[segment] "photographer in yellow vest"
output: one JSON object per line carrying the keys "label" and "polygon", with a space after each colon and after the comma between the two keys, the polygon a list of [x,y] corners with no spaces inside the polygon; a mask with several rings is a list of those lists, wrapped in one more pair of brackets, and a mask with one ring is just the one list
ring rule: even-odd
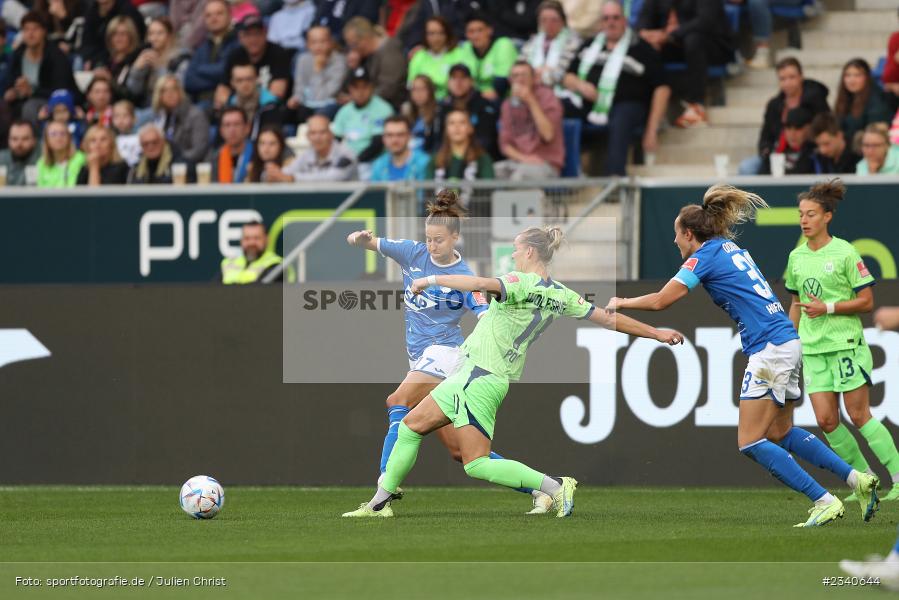
{"label": "photographer in yellow vest", "polygon": [[[245,224],[242,229],[241,243],[242,255],[232,258],[224,258],[221,263],[222,283],[227,285],[234,284],[249,284],[260,282],[267,273],[276,267],[282,262],[282,258],[268,248],[268,237],[265,225],[257,220]],[[292,281],[292,271],[288,269],[288,281]],[[283,273],[275,281],[283,281]]]}

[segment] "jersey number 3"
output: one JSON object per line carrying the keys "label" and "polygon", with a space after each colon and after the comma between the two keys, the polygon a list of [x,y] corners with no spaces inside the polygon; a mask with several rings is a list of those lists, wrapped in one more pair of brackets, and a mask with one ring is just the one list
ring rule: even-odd
{"label": "jersey number 3", "polygon": [[753,285],[753,289],[757,294],[766,299],[770,299],[773,295],[771,288],[758,271],[753,261],[747,254],[739,253],[734,253],[732,257],[733,262],[740,271],[746,272],[750,279],[757,282]]}

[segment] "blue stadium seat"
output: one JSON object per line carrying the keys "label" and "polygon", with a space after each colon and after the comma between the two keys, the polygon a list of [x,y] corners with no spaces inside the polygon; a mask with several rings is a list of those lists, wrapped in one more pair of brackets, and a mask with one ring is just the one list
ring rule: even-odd
{"label": "blue stadium seat", "polygon": [[882,79],[884,70],[886,65],[886,56],[881,56],[876,65],[872,70],[872,77],[878,86],[883,90],[883,83]]}
{"label": "blue stadium seat", "polygon": [[773,16],[789,21],[788,26],[788,43],[790,47],[801,48],[801,31],[797,22],[806,18],[805,7],[814,5],[814,0],[803,0],[801,6],[777,4],[776,1],[770,5],[770,10]]}
{"label": "blue stadium seat", "polygon": [[725,3],[724,8],[727,17],[732,30],[735,33],[739,33],[740,29],[741,10],[741,6],[728,3]]}
{"label": "blue stadium seat", "polygon": [[560,173],[561,177],[579,177],[581,172],[580,165],[582,120],[578,119],[563,119],[563,133],[565,153],[565,161]]}
{"label": "blue stadium seat", "polygon": [[644,0],[631,0],[630,9],[630,18],[629,20],[631,27],[635,27],[639,16],[640,11],[642,7]]}

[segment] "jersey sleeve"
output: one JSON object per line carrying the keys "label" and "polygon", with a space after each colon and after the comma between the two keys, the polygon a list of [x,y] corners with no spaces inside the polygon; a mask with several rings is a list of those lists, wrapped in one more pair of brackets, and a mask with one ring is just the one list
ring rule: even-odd
{"label": "jersey sleeve", "polygon": [[483,292],[477,291],[472,292],[468,292],[465,297],[465,307],[479,317],[488,309],[489,303]]}
{"label": "jersey sleeve", "polygon": [[588,319],[595,309],[595,305],[585,300],[579,293],[569,289],[566,292],[564,312],[562,313],[566,316],[573,317],[579,319]]}
{"label": "jersey sleeve", "polygon": [[701,283],[709,273],[711,268],[711,257],[707,255],[701,255],[698,250],[694,255],[686,260],[682,265],[679,271],[674,275],[673,279],[681,283],[691,290]]}
{"label": "jersey sleeve", "polygon": [[528,277],[528,275],[520,272],[511,272],[498,278],[501,289],[499,301],[503,303],[508,303],[513,304],[521,301],[526,298],[532,284]]}
{"label": "jersey sleeve", "polygon": [[417,242],[410,240],[394,240],[386,238],[378,238],[378,250],[383,256],[394,260],[401,265],[407,265],[411,264],[412,258]]}
{"label": "jersey sleeve", "polygon": [[849,284],[856,293],[865,288],[875,284],[875,279],[870,273],[863,260],[857,250],[853,247],[851,252],[847,257],[845,267],[845,271]]}
{"label": "jersey sleeve", "polygon": [[791,294],[795,296],[799,296],[799,287],[795,272],[794,271],[794,256],[792,252],[789,256],[787,266],[786,268],[785,285],[786,290]]}

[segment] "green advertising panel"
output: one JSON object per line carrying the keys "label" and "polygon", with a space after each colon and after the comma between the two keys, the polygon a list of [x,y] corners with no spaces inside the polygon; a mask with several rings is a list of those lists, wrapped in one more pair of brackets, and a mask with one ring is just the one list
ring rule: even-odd
{"label": "green advertising panel", "polygon": [[[846,177],[847,195],[835,213],[830,229],[831,234],[850,241],[858,250],[873,274],[880,279],[896,279],[899,254],[899,177],[864,178]],[[799,226],[797,196],[820,178],[789,178],[777,180],[767,179],[763,184],[757,177],[734,185],[760,194],[772,208],[759,211],[757,221],[739,226],[737,243],[751,251],[752,257],[770,281],[782,281],[790,251],[804,241]],[[641,185],[640,266],[639,277],[646,279],[667,279],[675,273],[683,262],[674,243],[673,223],[681,207],[689,203],[701,203],[703,195],[709,185],[660,184]]]}
{"label": "green advertising panel", "polygon": [[[219,279],[222,256],[239,248],[241,228],[246,221],[261,220],[272,230],[268,245],[283,257],[354,191],[351,187],[322,191],[290,186],[273,190],[252,186],[241,187],[165,188],[165,192],[146,186],[125,186],[99,192],[82,189],[61,192],[24,190],[0,196],[0,214],[5,225],[0,249],[9,259],[0,271],[0,283],[26,283],[199,282]],[[310,248],[307,257],[307,275],[310,280],[328,280],[338,273],[344,278],[355,272],[361,276],[376,269],[375,254],[356,252],[345,243],[346,234],[354,230],[375,228],[379,217],[385,217],[385,190],[369,190]]]}

